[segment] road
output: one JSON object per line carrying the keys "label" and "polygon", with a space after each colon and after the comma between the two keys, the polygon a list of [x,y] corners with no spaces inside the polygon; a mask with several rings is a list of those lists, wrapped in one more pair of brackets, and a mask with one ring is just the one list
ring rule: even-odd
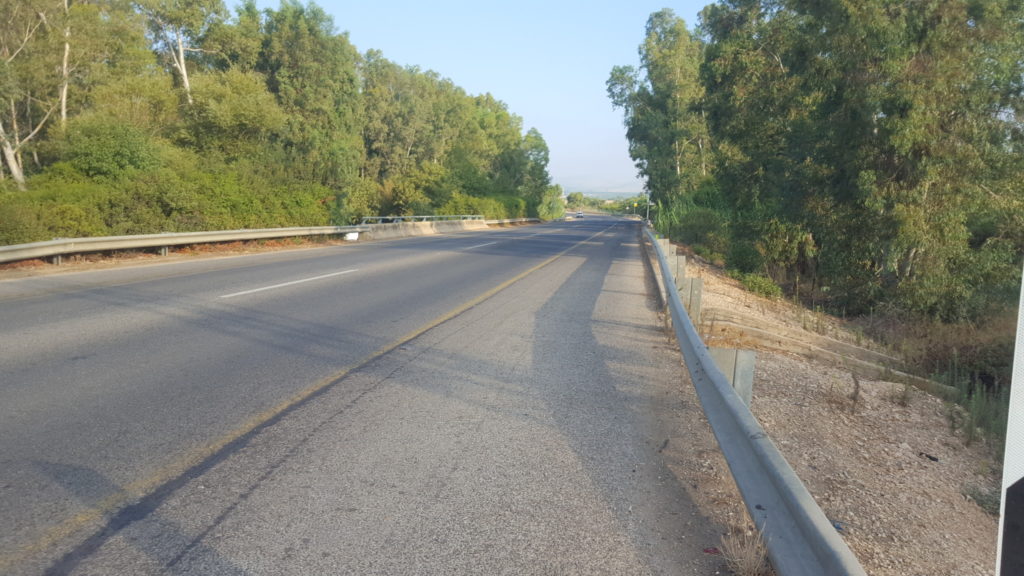
{"label": "road", "polygon": [[648,293],[635,222],[597,217],[547,225],[0,281],[0,574],[571,574],[705,574],[717,563],[699,552],[718,538],[660,456],[684,418],[672,393],[683,382],[677,353],[665,339]]}

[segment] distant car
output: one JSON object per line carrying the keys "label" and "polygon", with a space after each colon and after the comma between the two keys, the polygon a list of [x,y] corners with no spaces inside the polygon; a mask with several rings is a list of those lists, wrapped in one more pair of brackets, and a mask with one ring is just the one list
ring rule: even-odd
{"label": "distant car", "polygon": [[578,211],[576,214],[576,218],[583,218],[583,213],[582,211]]}

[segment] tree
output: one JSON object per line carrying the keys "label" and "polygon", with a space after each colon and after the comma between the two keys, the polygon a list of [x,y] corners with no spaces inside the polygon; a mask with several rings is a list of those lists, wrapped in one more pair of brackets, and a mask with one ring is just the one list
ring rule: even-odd
{"label": "tree", "polygon": [[226,11],[222,0],[138,0],[139,10],[147,19],[154,41],[154,46],[170,63],[177,75],[188,103],[192,105],[192,96],[187,61],[190,54],[201,50],[195,45],[215,22],[226,17]]}
{"label": "tree", "polygon": [[631,155],[644,179],[654,202],[668,202],[678,198],[691,199],[710,170],[709,136],[702,107],[703,89],[698,76],[703,50],[701,42],[686,29],[685,22],[667,8],[651,15],[647,23],[645,40],[639,49],[641,66],[639,70],[630,66],[614,67],[607,82],[608,93],[614,107],[623,109]]}
{"label": "tree", "polygon": [[549,149],[541,133],[535,128],[530,128],[523,138],[521,146],[525,160],[522,182],[519,191],[519,195],[527,199],[531,204],[536,205],[541,203],[550,186],[550,176],[547,169],[549,162]]}
{"label": "tree", "polygon": [[422,74],[416,69],[404,69],[385,59],[379,51],[369,51],[365,56],[362,64],[364,112],[363,135],[366,156],[363,166],[363,174],[388,189],[387,181],[410,176],[423,160],[420,145],[429,138],[432,126],[430,122],[430,90]]}
{"label": "tree", "polygon": [[277,11],[266,11],[265,37],[256,70],[266,76],[268,88],[288,117],[279,139],[296,174],[334,188],[340,188],[356,179],[363,154],[361,135],[362,107],[357,70],[359,55],[346,36],[335,32],[332,19],[316,5],[304,6],[293,0],[285,0]]}
{"label": "tree", "polygon": [[258,64],[264,38],[263,15],[253,0],[245,0],[236,7],[236,14],[232,20],[222,19],[214,20],[203,37],[202,52],[203,59],[208,67],[221,70],[234,69],[246,72],[254,70]]}
{"label": "tree", "polygon": [[[49,29],[47,36],[52,38],[52,45],[46,50],[52,54],[59,54],[59,121],[62,131],[66,126],[73,99],[80,108],[84,103],[90,88],[100,83],[121,81],[127,76],[136,74],[153,60],[145,46],[145,24],[140,16],[126,3],[116,0],[97,0],[77,2],[61,0],[61,7],[56,17],[49,18],[51,24],[59,24],[59,30]],[[76,100],[70,93],[73,85],[80,94]]]}
{"label": "tree", "polygon": [[257,73],[234,70],[197,75],[194,90],[194,102],[187,112],[190,142],[195,149],[220,151],[230,158],[236,158],[242,155],[258,153],[254,148],[268,146],[271,135],[284,127],[287,119],[273,95],[267,91],[264,78]]}
{"label": "tree", "polygon": [[1014,257],[1024,246],[1006,224],[1020,213],[1021,185],[1005,169],[1020,170],[1020,115],[1024,63],[1021,58],[1022,9],[1018,2],[949,0],[919,3],[731,0],[709,6],[701,15],[708,46],[702,72],[710,127],[717,140],[717,182],[731,206],[735,230],[744,231],[782,277],[809,271],[831,288],[835,304],[849,311],[864,310],[884,298],[904,308],[949,319],[977,314],[992,286],[1005,287],[1014,283]]}
{"label": "tree", "polygon": [[3,67],[0,71],[0,92],[5,110],[5,114],[0,114],[0,151],[18,189],[24,191],[26,186],[22,154],[23,148],[38,135],[56,108],[49,98],[43,70],[32,58],[33,49],[45,43],[43,37],[46,31],[47,13],[52,7],[42,2],[29,2],[21,0],[4,0],[0,5],[5,18],[0,24],[0,63]]}
{"label": "tree", "polygon": [[565,215],[565,204],[563,201],[563,189],[558,185],[548,186],[537,209],[538,217],[543,220],[551,220],[561,218]]}

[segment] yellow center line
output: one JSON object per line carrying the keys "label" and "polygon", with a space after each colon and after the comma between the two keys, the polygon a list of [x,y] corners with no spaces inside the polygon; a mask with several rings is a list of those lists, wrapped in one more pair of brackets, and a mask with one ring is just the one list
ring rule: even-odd
{"label": "yellow center line", "polygon": [[351,373],[487,300],[512,285],[555,261],[577,247],[583,245],[613,228],[613,224],[525,271],[485,292],[386,345],[348,367],[340,370],[324,378],[277,405],[250,418],[237,428],[205,446],[192,451],[164,466],[145,478],[127,484],[122,490],[103,499],[99,503],[76,514],[47,530],[33,542],[22,546],[12,553],[0,553],[0,572],[5,572],[9,568],[71,536],[92,524],[98,523],[129,503],[141,500],[161,487],[212,457],[229,445],[328,387],[341,381]]}

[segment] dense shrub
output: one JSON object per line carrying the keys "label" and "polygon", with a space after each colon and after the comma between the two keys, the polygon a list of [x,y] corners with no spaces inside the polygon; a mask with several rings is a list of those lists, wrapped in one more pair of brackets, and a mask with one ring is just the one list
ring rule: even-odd
{"label": "dense shrub", "polygon": [[781,298],[783,294],[781,287],[766,275],[759,273],[744,273],[737,270],[731,270],[729,275],[740,282],[748,291],[761,296],[774,299]]}
{"label": "dense shrub", "polygon": [[726,262],[729,267],[745,273],[763,272],[765,265],[764,258],[753,242],[747,241],[733,241],[730,245],[728,253],[726,257]]}
{"label": "dense shrub", "polygon": [[477,197],[455,192],[445,204],[437,210],[439,214],[454,215],[482,215],[487,219],[502,219],[523,218],[527,216],[527,203],[523,198],[511,196],[497,196]]}
{"label": "dense shrub", "polygon": [[134,126],[105,119],[88,118],[72,123],[69,129],[66,145],[65,156],[68,162],[76,169],[87,176],[120,177],[133,170],[143,170],[155,166],[157,162],[157,152],[147,136]]}

